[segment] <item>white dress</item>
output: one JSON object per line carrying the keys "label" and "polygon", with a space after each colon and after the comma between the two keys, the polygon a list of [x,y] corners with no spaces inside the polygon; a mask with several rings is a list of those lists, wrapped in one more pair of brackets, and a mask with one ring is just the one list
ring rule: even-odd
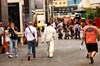
{"label": "white dress", "polygon": [[[6,42],[10,41],[9,34],[8,36],[5,34],[5,40]],[[8,30],[5,30],[5,33],[7,33],[8,33]]]}

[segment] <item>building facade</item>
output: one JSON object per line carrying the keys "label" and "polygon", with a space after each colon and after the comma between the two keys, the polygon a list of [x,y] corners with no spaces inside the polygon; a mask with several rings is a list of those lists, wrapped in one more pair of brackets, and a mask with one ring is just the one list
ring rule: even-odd
{"label": "building facade", "polygon": [[[78,6],[78,4],[83,0],[55,0],[54,2],[53,0],[53,5],[56,7],[73,7],[76,6],[74,7]],[[73,18],[75,13],[69,13],[71,12],[67,13],[58,13],[58,17],[57,15],[58,18],[70,17],[71,15]]]}

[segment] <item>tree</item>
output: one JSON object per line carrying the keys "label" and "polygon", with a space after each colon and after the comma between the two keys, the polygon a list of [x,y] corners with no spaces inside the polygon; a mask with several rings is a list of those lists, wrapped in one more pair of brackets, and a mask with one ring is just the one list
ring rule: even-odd
{"label": "tree", "polygon": [[96,10],[96,18],[100,18],[100,7],[97,7]]}
{"label": "tree", "polygon": [[86,14],[86,19],[93,19],[91,20],[95,21],[95,12],[91,9],[93,8],[88,8],[87,10],[86,8],[86,12],[85,16]]}

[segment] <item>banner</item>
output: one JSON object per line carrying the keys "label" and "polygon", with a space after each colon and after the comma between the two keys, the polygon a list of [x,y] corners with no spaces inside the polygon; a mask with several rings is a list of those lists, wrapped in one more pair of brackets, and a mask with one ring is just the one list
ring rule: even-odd
{"label": "banner", "polygon": [[70,19],[68,18],[64,18],[64,21],[68,21]]}

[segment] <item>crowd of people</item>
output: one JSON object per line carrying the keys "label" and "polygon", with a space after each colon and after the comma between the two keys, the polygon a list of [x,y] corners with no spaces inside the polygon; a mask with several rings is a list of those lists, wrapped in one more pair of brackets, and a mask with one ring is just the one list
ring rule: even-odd
{"label": "crowd of people", "polygon": [[[72,25],[70,21],[64,22],[58,21],[60,22],[50,22],[46,23],[46,21],[44,25],[43,26],[39,20],[38,24],[37,22],[34,22],[34,25],[30,20],[29,25],[25,22],[25,30],[24,28],[25,32],[26,42],[28,46],[28,60],[30,60],[31,54],[31,48],[32,46],[32,51],[33,57],[34,59],[38,58],[36,56],[36,46],[38,46],[38,40],[39,42],[38,38],[42,36],[42,42],[43,44],[45,40],[47,44],[47,53],[48,57],[52,58],[53,57],[54,49],[54,41],[56,38],[56,34],[58,34],[58,39],[81,39],[80,34],[81,29],[83,32],[82,42],[81,44],[82,46],[85,39],[86,47],[88,52],[87,56],[88,54],[89,59],[91,64],[94,63],[93,57],[95,56],[96,52],[98,52],[98,45],[96,39],[96,33],[98,37],[98,41],[99,39],[99,32],[97,28],[97,27],[92,25],[93,23],[93,22],[90,18],[87,22],[86,24],[85,22],[81,23],[77,21],[76,21],[75,25]],[[13,57],[13,48],[15,48],[15,56],[17,59],[18,55],[18,47],[17,43],[18,41],[18,37],[17,33],[18,29],[13,25],[15,25],[14,23],[10,23],[10,27],[9,25],[5,27],[5,30],[2,26],[2,22],[0,22],[0,53],[2,52],[2,48],[5,47],[5,54],[8,54],[8,57],[11,58]],[[7,49],[8,45],[10,45],[10,54]],[[43,37],[41,34],[43,31]],[[5,40],[5,41],[3,40],[4,38]]]}

